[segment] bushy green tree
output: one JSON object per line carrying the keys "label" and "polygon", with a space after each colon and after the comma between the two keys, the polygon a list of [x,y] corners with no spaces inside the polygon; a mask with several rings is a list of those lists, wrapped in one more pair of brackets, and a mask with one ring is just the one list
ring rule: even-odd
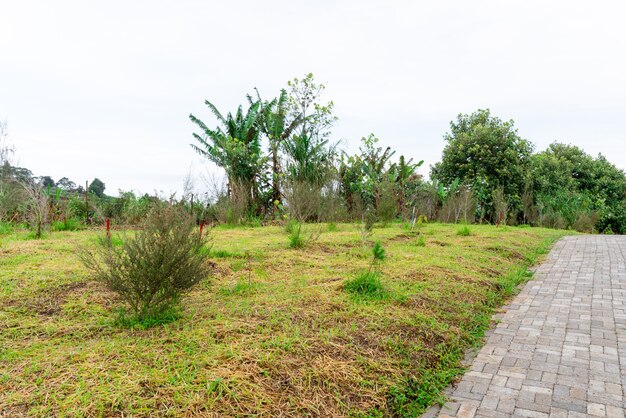
{"label": "bushy green tree", "polygon": [[495,210],[492,197],[495,190],[501,187],[504,191],[510,210],[516,213],[521,209],[521,197],[524,190],[524,183],[533,147],[530,142],[520,137],[513,121],[504,121],[491,115],[489,109],[481,109],[469,115],[461,114],[450,125],[450,131],[443,136],[446,142],[441,161],[433,166],[431,176],[441,183],[450,184],[457,178],[472,189],[478,201],[478,207],[482,218],[495,222]]}

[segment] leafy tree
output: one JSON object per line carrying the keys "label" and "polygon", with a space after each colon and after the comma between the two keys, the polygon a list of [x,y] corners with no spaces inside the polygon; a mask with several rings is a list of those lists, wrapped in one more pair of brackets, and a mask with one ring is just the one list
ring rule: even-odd
{"label": "leafy tree", "polygon": [[49,176],[43,176],[39,177],[39,182],[44,188],[55,187],[56,185],[55,181]]}
{"label": "leafy tree", "polygon": [[524,181],[533,148],[532,144],[519,136],[512,120],[507,122],[491,115],[489,109],[481,109],[469,115],[461,114],[450,125],[450,132],[443,135],[447,144],[443,152],[442,160],[433,167],[431,176],[441,183],[450,184],[457,178],[471,187],[478,200],[479,209],[483,218],[495,222],[495,210],[492,197],[497,187],[502,187],[510,209],[516,214],[521,208],[521,198],[524,188]]}
{"label": "leafy tree", "polygon": [[105,185],[102,181],[97,178],[96,178],[89,184],[88,191],[89,193],[93,193],[95,195],[100,198],[102,198],[106,195],[104,193],[105,189]]}
{"label": "leafy tree", "polygon": [[77,186],[76,183],[70,180],[66,177],[63,177],[57,181],[56,186],[67,192],[72,192],[77,190]]}
{"label": "leafy tree", "polygon": [[259,199],[259,188],[267,161],[267,157],[262,153],[259,124],[261,100],[253,102],[245,113],[240,105],[234,116],[230,112],[224,118],[214,105],[207,100],[205,102],[221,126],[211,130],[205,123],[193,115],[189,116],[192,122],[201,129],[202,135],[194,133],[193,135],[200,145],[191,144],[192,148],[201,155],[212,161],[225,170],[228,178],[229,194],[231,198],[235,188],[239,188],[244,195],[238,197],[244,197],[249,200],[249,210]]}
{"label": "leafy tree", "polygon": [[288,95],[289,117],[291,121],[296,120],[300,120],[296,132],[297,135],[302,136],[306,135],[314,144],[326,138],[330,135],[330,129],[337,119],[333,114],[334,108],[334,102],[321,103],[321,98],[326,88],[324,84],[319,84],[315,82],[313,74],[309,73],[302,79],[295,78],[288,82]]}
{"label": "leafy tree", "polygon": [[606,160],[604,156],[592,157],[576,146],[558,143],[553,143],[544,151],[532,156],[527,186],[542,214],[553,214],[562,218],[566,227],[572,227],[579,216],[586,213],[596,213],[599,217],[597,228],[602,231],[607,228],[621,230],[619,218],[620,207],[626,199],[626,175]]}

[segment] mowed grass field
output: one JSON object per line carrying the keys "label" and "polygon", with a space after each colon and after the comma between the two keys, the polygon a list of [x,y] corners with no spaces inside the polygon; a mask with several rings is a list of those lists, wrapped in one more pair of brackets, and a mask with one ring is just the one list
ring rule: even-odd
{"label": "mowed grass field", "polygon": [[[566,232],[545,229],[470,225],[470,236],[457,235],[458,225],[428,224],[422,228],[426,246],[418,246],[415,234],[398,224],[376,228],[364,244],[359,225],[338,224],[333,232],[325,225],[306,225],[304,236],[321,227],[319,238],[302,249],[289,249],[287,232],[281,227],[212,229],[214,273],[185,297],[182,317],[172,323],[147,329],[129,329],[114,325],[117,298],[89,276],[77,258],[78,248],[95,245],[99,231],[55,232],[40,240],[29,240],[26,232],[0,235],[0,416],[416,416],[430,404],[442,400],[441,390],[462,370],[460,362],[464,350],[480,342],[483,331],[490,325],[490,316],[514,289],[514,285],[529,278],[525,269]],[[372,243],[380,241],[388,257],[380,266],[385,294],[378,298],[357,297],[343,290],[343,283],[369,267]]]}

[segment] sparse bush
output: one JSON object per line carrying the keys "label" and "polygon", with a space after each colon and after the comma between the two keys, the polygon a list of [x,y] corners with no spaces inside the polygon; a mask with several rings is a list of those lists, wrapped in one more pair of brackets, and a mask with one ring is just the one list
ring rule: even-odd
{"label": "sparse bush", "polygon": [[291,219],[295,219],[299,222],[304,222],[319,221],[322,215],[324,202],[323,188],[316,184],[303,181],[290,181],[285,183],[285,188],[284,193],[286,201],[286,207]]}
{"label": "sparse bush", "polygon": [[464,225],[457,229],[457,235],[462,236],[469,236],[471,235],[471,231],[468,225]]}
{"label": "sparse bush", "polygon": [[50,209],[48,198],[44,190],[41,186],[34,184],[25,184],[24,187],[27,198],[27,206],[25,209],[27,215],[29,226],[33,232],[33,238],[41,238],[48,222]]}
{"label": "sparse bush", "polygon": [[81,260],[88,269],[92,271],[96,279],[102,282],[111,290],[117,293],[130,308],[135,319],[143,323],[156,324],[163,315],[170,317],[182,294],[201,280],[209,276],[210,268],[208,261],[208,238],[199,234],[195,229],[195,224],[189,214],[177,207],[165,204],[151,209],[140,231],[126,237],[120,246],[109,246],[104,236],[95,250],[84,250],[81,255]]}
{"label": "sparse bush", "polygon": [[424,236],[422,235],[418,235],[417,241],[416,244],[419,247],[425,247],[426,245],[426,241]]}

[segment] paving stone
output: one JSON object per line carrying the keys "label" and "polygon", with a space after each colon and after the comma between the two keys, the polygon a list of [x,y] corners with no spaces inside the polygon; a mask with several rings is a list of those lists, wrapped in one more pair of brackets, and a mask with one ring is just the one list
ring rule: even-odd
{"label": "paving stone", "polygon": [[626,236],[568,236],[558,242],[542,264],[535,269],[534,280],[528,282],[518,296],[494,318],[498,324],[476,357],[469,371],[453,391],[450,401],[441,410],[439,417],[536,417],[575,418],[589,416],[596,417],[625,418],[626,358]]}

